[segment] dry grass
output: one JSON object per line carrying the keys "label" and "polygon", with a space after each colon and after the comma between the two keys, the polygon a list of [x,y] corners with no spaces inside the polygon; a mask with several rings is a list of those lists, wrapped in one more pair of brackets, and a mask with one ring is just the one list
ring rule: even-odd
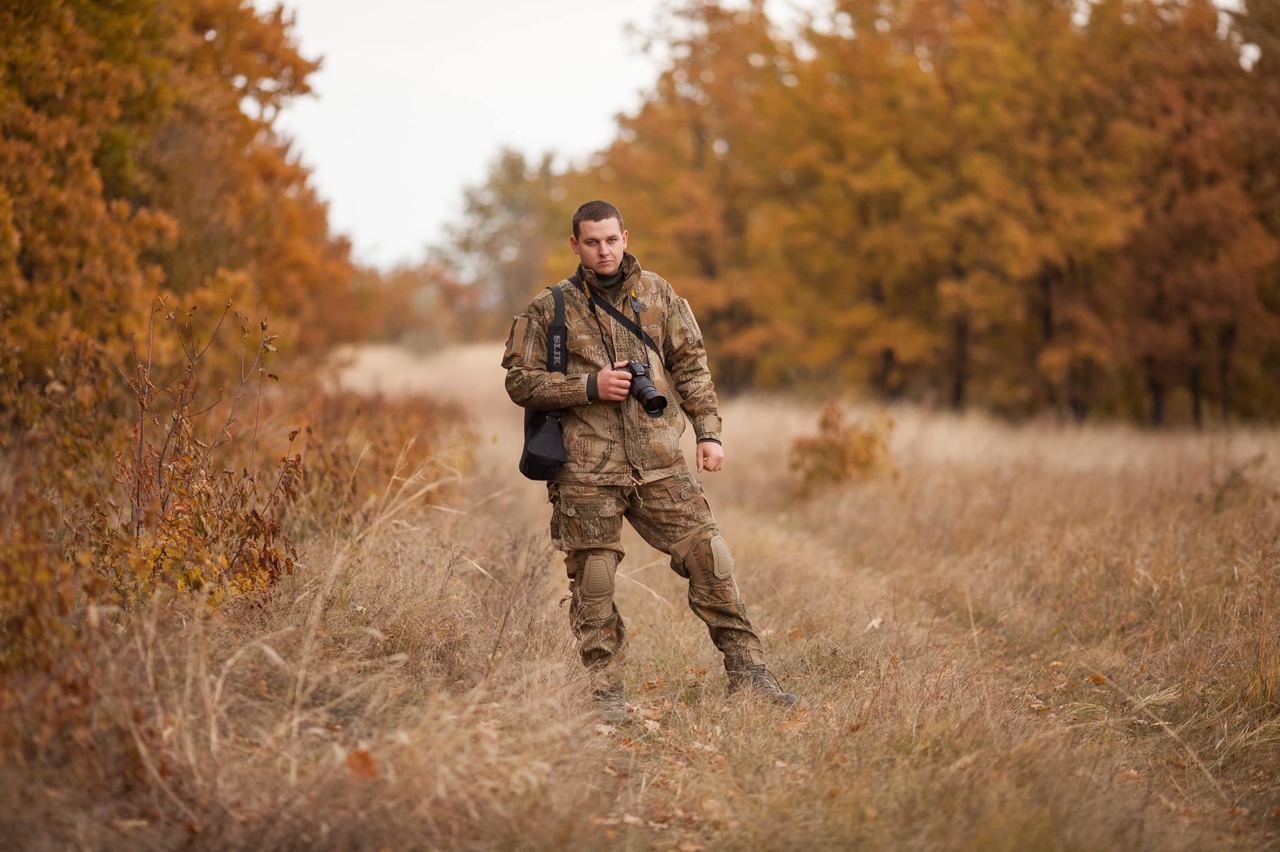
{"label": "dry grass", "polygon": [[384,350],[349,367],[344,382],[453,397],[468,408],[479,449],[455,502],[440,508],[389,504],[340,536],[314,536],[270,599],[210,615],[195,604],[162,600],[121,628],[104,619],[94,678],[92,725],[0,769],[0,833],[26,846],[252,848],[678,848],[1189,849],[1274,846],[1280,825],[1280,585],[1277,549],[1280,440],[1274,432],[1156,435],[1120,428],[1010,427],[980,418],[894,411],[893,460],[900,474],[795,497],[786,467],[790,440],[815,428],[818,407],[743,398],[726,407],[728,472],[703,479],[738,561],[743,592],[782,683],[805,697],[795,715],[727,697],[710,642],[684,604],[683,582],[631,534],[618,597],[633,639],[628,685],[634,719],[613,731],[594,728],[568,633],[562,565],[546,540],[546,494],[514,473],[520,413],[504,399],[494,347],[466,347],[418,362]]}

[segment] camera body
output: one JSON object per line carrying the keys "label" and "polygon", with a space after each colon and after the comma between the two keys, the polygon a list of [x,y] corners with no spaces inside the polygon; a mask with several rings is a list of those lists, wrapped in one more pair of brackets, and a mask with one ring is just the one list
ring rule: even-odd
{"label": "camera body", "polygon": [[663,414],[667,405],[667,398],[658,391],[653,382],[646,364],[633,360],[627,363],[625,368],[631,375],[630,395],[636,399],[648,416],[656,418]]}

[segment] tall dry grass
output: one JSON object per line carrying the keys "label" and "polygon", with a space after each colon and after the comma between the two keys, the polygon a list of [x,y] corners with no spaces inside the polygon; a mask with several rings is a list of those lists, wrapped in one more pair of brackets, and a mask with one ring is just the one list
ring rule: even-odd
{"label": "tall dry grass", "polygon": [[[787,463],[792,438],[814,432],[819,407],[761,398],[726,405],[728,471],[703,480],[739,565],[742,590],[780,680],[806,702],[796,714],[727,696],[712,646],[684,603],[683,583],[629,531],[617,594],[633,640],[627,684],[633,719],[613,730],[595,726],[568,632],[563,567],[547,541],[545,492],[514,474],[520,413],[504,399],[493,347],[467,347],[419,361],[388,350],[355,356],[341,380],[356,387],[425,392],[466,407],[475,456],[468,468],[403,468],[337,530],[312,530],[294,571],[263,598],[240,600],[214,614],[191,601],[159,599],[123,624],[100,618],[89,725],[0,768],[0,824],[22,847],[369,848],[670,848],[1189,849],[1274,846],[1280,829],[1277,551],[1280,442],[1272,431],[1160,435],[1120,428],[1013,427],[978,418],[893,410],[892,474],[801,494]],[[7,717],[27,743],[37,742],[40,719]],[[450,500],[409,499],[452,478]]]}

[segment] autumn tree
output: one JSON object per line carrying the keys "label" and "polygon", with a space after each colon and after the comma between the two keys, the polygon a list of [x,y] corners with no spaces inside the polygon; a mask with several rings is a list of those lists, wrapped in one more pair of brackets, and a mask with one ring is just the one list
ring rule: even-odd
{"label": "autumn tree", "polygon": [[755,269],[748,261],[751,215],[762,194],[768,194],[778,149],[765,101],[794,82],[795,61],[786,42],[777,38],[759,0],[742,9],[728,9],[714,3],[694,4],[676,11],[667,24],[649,37],[671,57],[639,112],[620,121],[618,138],[577,175],[566,179],[572,196],[609,198],[621,207],[645,262],[676,281],[697,312],[704,331],[719,342],[714,354],[718,382],[728,388],[745,387],[752,379],[762,344],[768,339],[754,295],[765,286],[751,277]]}
{"label": "autumn tree", "polygon": [[[1240,155],[1243,184],[1256,211],[1257,219],[1273,239],[1280,239],[1280,145],[1280,6],[1268,0],[1244,0],[1241,11],[1232,15],[1234,38],[1247,66],[1246,78],[1242,81],[1237,138],[1233,140]],[[1229,375],[1219,377],[1221,416],[1225,420],[1230,410],[1252,418],[1280,411],[1280,390],[1274,378],[1280,374],[1280,336],[1273,323],[1280,314],[1280,258],[1257,270],[1257,290],[1258,316],[1270,318],[1269,327],[1251,333],[1250,353],[1219,361],[1218,370],[1228,369]]]}
{"label": "autumn tree", "polygon": [[[962,408],[974,404],[1018,417],[1049,409],[1064,417],[1121,416],[1157,423],[1175,419],[1275,416],[1280,400],[1273,379],[1280,362],[1280,186],[1276,185],[1279,24],[1273,4],[1251,1],[1230,17],[1205,0],[839,0],[787,33],[777,27],[759,1],[736,7],[706,0],[680,5],[651,35],[666,63],[638,111],[620,119],[616,138],[584,166],[559,173],[506,153],[456,236],[475,238],[470,253],[522,270],[511,299],[560,274],[539,239],[498,240],[523,228],[559,236],[574,202],[604,196],[622,207],[642,261],[664,274],[692,301],[710,339],[716,373],[728,389],[756,386],[848,388]],[[495,267],[490,280],[513,280]]]}
{"label": "autumn tree", "polygon": [[1139,28],[1142,38],[1130,70],[1135,115],[1150,131],[1155,143],[1136,181],[1144,218],[1123,251],[1120,265],[1124,286],[1115,307],[1126,356],[1140,370],[1147,397],[1146,415],[1155,425],[1165,421],[1172,389],[1185,388],[1191,418],[1198,426],[1204,419],[1207,396],[1216,394],[1224,420],[1231,412],[1236,366],[1243,345],[1257,354],[1259,344],[1277,333],[1277,317],[1259,301],[1260,274],[1276,260],[1277,240],[1260,219],[1249,190],[1246,163],[1241,145],[1248,77],[1235,47],[1219,35],[1219,12],[1208,0],[1189,0],[1185,3],[1146,6]]}
{"label": "autumn tree", "polygon": [[144,315],[145,293],[162,283],[163,270],[145,255],[174,234],[177,224],[166,214],[136,206],[110,193],[131,169],[125,150],[132,140],[154,131],[153,110],[166,110],[177,95],[168,85],[168,63],[150,58],[147,41],[164,39],[149,24],[154,7],[146,0],[117,4],[111,13],[102,13],[90,2],[18,2],[0,8],[0,229],[0,308],[4,313],[4,347],[17,355],[17,370],[32,381],[49,381],[45,371],[57,363],[59,349],[80,336],[98,342],[121,341]]}
{"label": "autumn tree", "polygon": [[358,316],[366,321],[359,331],[362,340],[401,344],[417,350],[435,350],[447,345],[493,337],[495,330],[494,312],[484,304],[486,293],[480,285],[459,281],[450,266],[437,259],[429,259],[416,264],[399,266],[390,270],[360,269],[355,276],[354,293]]}
{"label": "autumn tree", "polygon": [[5,312],[6,346],[19,354],[19,371],[29,381],[46,381],[62,349],[76,339],[119,349],[141,322],[154,296],[165,291],[216,304],[234,295],[246,309],[264,309],[295,325],[293,337],[315,346],[341,334],[351,273],[346,243],[329,234],[325,209],[309,189],[307,174],[273,130],[275,113],[288,98],[303,94],[315,64],[300,57],[293,42],[290,18],[279,9],[262,14],[239,0],[133,0],[107,5],[76,0],[8,3],[0,14],[0,305]]}
{"label": "autumn tree", "polygon": [[567,240],[569,215],[557,215],[557,202],[565,198],[550,154],[533,163],[517,150],[503,150],[491,165],[484,181],[465,190],[462,219],[448,229],[447,242],[440,253],[462,279],[474,285],[477,296],[496,318],[488,332],[494,334],[510,315],[520,312],[539,288],[568,273],[563,269],[549,273],[550,258],[560,241]]}

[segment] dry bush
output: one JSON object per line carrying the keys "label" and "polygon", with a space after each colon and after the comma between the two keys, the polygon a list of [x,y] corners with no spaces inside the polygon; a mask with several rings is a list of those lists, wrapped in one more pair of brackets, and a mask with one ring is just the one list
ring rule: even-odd
{"label": "dry bush", "polygon": [[0,340],[4,355],[0,386],[0,527],[0,671],[16,666],[52,666],[75,633],[73,615],[87,597],[100,592],[100,578],[84,556],[69,546],[76,520],[83,516],[83,509],[102,499],[102,477],[85,477],[85,469],[109,470],[109,459],[102,454],[103,443],[125,440],[126,431],[117,418],[123,407],[106,366],[95,347],[83,340],[72,341],[40,381],[24,377],[14,352],[21,347],[8,337]]}
{"label": "dry bush", "polygon": [[107,673],[113,662],[99,655],[102,628],[131,625],[126,611],[147,606],[156,595],[196,594],[200,607],[217,609],[244,595],[250,609],[264,605],[269,590],[296,567],[297,545],[319,530],[332,542],[375,517],[389,518],[432,495],[446,499],[466,455],[448,446],[464,439],[456,413],[439,406],[311,395],[309,425],[283,434],[282,411],[304,409],[298,391],[275,391],[266,362],[276,348],[265,321],[253,325],[227,308],[201,322],[195,310],[173,311],[157,300],[148,326],[127,363],[114,365],[98,346],[71,347],[41,387],[7,366],[3,386],[7,406],[0,518],[6,533],[0,546],[0,704],[10,711],[9,722],[22,715],[35,720],[35,726],[6,725],[0,739],[6,754],[27,751],[60,765],[86,745],[87,732],[97,731],[100,692],[121,677]]}
{"label": "dry bush", "polygon": [[[159,588],[206,592],[209,604],[216,607],[227,597],[266,589],[294,567],[294,545],[281,531],[280,522],[288,503],[296,498],[302,473],[301,456],[287,452],[270,467],[257,455],[264,383],[277,378],[265,368],[276,339],[264,319],[254,329],[241,314],[234,317],[239,327],[239,365],[226,396],[203,393],[209,370],[204,363],[231,311],[227,304],[208,338],[199,338],[193,327],[193,312],[166,311],[163,302],[156,302],[143,351],[136,350],[123,372],[133,404],[133,424],[128,447],[115,453],[115,481],[123,506],[98,504],[72,544],[110,584],[115,604],[128,607],[151,597]],[[157,318],[164,323],[183,354],[176,364],[162,365],[156,359]],[[233,455],[228,448],[245,417],[250,440]]]}
{"label": "dry bush", "polygon": [[803,490],[855,480],[863,480],[895,472],[888,449],[894,426],[891,418],[884,413],[846,423],[844,414],[837,403],[829,403],[820,414],[817,434],[793,438],[790,460],[791,471],[799,478]]}
{"label": "dry bush", "polygon": [[316,530],[316,522],[331,533],[363,522],[384,509],[392,487],[401,487],[409,474],[431,487],[422,497],[445,502],[456,493],[455,484],[470,465],[470,432],[460,407],[426,398],[393,398],[334,390],[316,397],[298,413],[304,424],[300,430],[306,465],[306,475],[292,527],[300,536]]}

